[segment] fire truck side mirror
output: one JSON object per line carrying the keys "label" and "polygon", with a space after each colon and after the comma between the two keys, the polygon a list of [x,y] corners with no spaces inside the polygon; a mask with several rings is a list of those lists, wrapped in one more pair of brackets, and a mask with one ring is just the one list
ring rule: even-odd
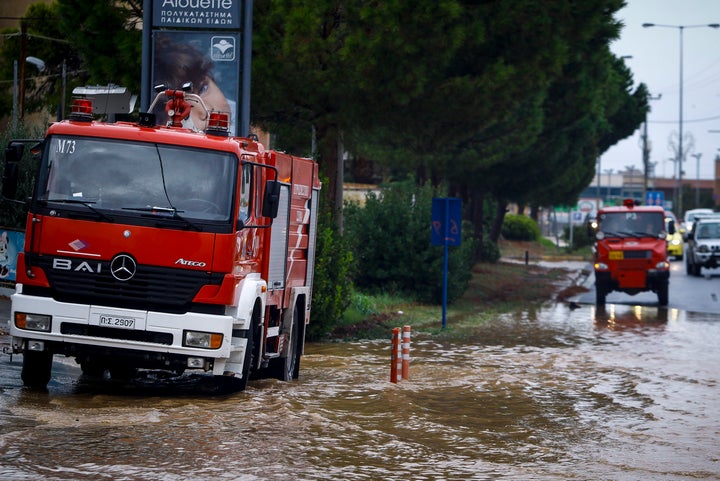
{"label": "fire truck side mirror", "polygon": [[265,187],[265,192],[262,209],[262,216],[270,218],[276,218],[278,213],[280,196],[280,183],[275,180],[268,180]]}
{"label": "fire truck side mirror", "polygon": [[670,220],[668,223],[668,234],[670,235],[674,235],[676,231],[675,223],[674,220]]}
{"label": "fire truck side mirror", "polygon": [[17,193],[17,186],[19,171],[18,164],[24,153],[24,144],[17,142],[11,142],[5,150],[5,166],[3,174],[3,179],[2,194],[5,199],[14,199]]}

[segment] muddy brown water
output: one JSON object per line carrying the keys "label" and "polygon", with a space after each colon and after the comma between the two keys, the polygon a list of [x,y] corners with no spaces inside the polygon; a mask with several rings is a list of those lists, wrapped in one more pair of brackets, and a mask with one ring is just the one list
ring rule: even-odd
{"label": "muddy brown water", "polygon": [[202,393],[202,379],[191,376],[151,384],[145,379],[123,386],[83,379],[71,361],[56,361],[48,393],[29,392],[19,385],[20,358],[0,357],[0,480],[419,480],[548,480],[591,479],[616,480],[720,480],[720,316],[644,307],[612,306],[605,313],[587,305],[574,310],[559,304],[538,311],[499,319],[462,342],[441,341],[427,336],[413,338],[410,380],[394,385],[389,382],[389,340],[307,345],[299,381],[290,384],[266,380],[252,382],[246,392],[219,396]]}

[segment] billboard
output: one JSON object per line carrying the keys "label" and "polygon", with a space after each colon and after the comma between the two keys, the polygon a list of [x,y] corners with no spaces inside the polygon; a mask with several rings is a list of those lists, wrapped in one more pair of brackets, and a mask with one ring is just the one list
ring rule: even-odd
{"label": "billboard", "polygon": [[152,27],[185,28],[214,29],[222,28],[227,29],[237,29],[241,28],[240,6],[242,0],[153,0]]}
{"label": "billboard", "polygon": [[[240,34],[235,32],[207,31],[158,30],[153,32],[152,53],[151,86],[162,84],[168,88],[179,89],[187,82],[191,82],[193,86],[192,91],[203,99],[209,111],[229,112],[231,116],[230,132],[237,136],[240,58]],[[202,130],[206,128],[206,114],[201,108],[193,106],[189,118],[182,123],[186,127]],[[158,123],[164,124],[169,120],[163,103],[159,103],[151,112],[157,115]],[[149,98],[154,98],[155,93],[151,92]]]}
{"label": "billboard", "polygon": [[4,281],[15,282],[16,278],[17,258],[18,253],[23,250],[24,242],[24,232],[4,228],[0,228],[0,282]]}

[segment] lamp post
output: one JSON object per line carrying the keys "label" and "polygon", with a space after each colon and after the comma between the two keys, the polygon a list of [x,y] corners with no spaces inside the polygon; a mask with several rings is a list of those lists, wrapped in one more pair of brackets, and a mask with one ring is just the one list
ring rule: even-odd
{"label": "lamp post", "polygon": [[645,28],[654,27],[673,28],[678,29],[679,33],[679,130],[678,153],[678,187],[677,202],[675,208],[678,215],[682,215],[682,177],[683,147],[683,33],[685,28],[694,28],[707,27],[716,29],[720,27],[719,23],[692,25],[674,25],[647,23],[641,24]]}

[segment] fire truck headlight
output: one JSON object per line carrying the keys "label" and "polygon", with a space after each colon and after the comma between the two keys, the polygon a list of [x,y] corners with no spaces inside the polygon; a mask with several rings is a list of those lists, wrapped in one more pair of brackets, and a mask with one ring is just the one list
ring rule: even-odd
{"label": "fire truck headlight", "polygon": [[15,327],[22,329],[36,331],[48,332],[51,330],[52,320],[52,316],[27,313],[16,312],[14,317]]}
{"label": "fire truck headlight", "polygon": [[223,335],[218,333],[214,333],[195,331],[184,331],[183,340],[183,346],[208,349],[217,349],[221,347],[223,339]]}
{"label": "fire truck headlight", "polygon": [[668,270],[670,267],[670,263],[666,261],[662,261],[658,263],[657,263],[655,267],[658,270]]}
{"label": "fire truck headlight", "polygon": [[598,262],[594,264],[594,269],[597,270],[608,270],[608,265],[604,263]]}

